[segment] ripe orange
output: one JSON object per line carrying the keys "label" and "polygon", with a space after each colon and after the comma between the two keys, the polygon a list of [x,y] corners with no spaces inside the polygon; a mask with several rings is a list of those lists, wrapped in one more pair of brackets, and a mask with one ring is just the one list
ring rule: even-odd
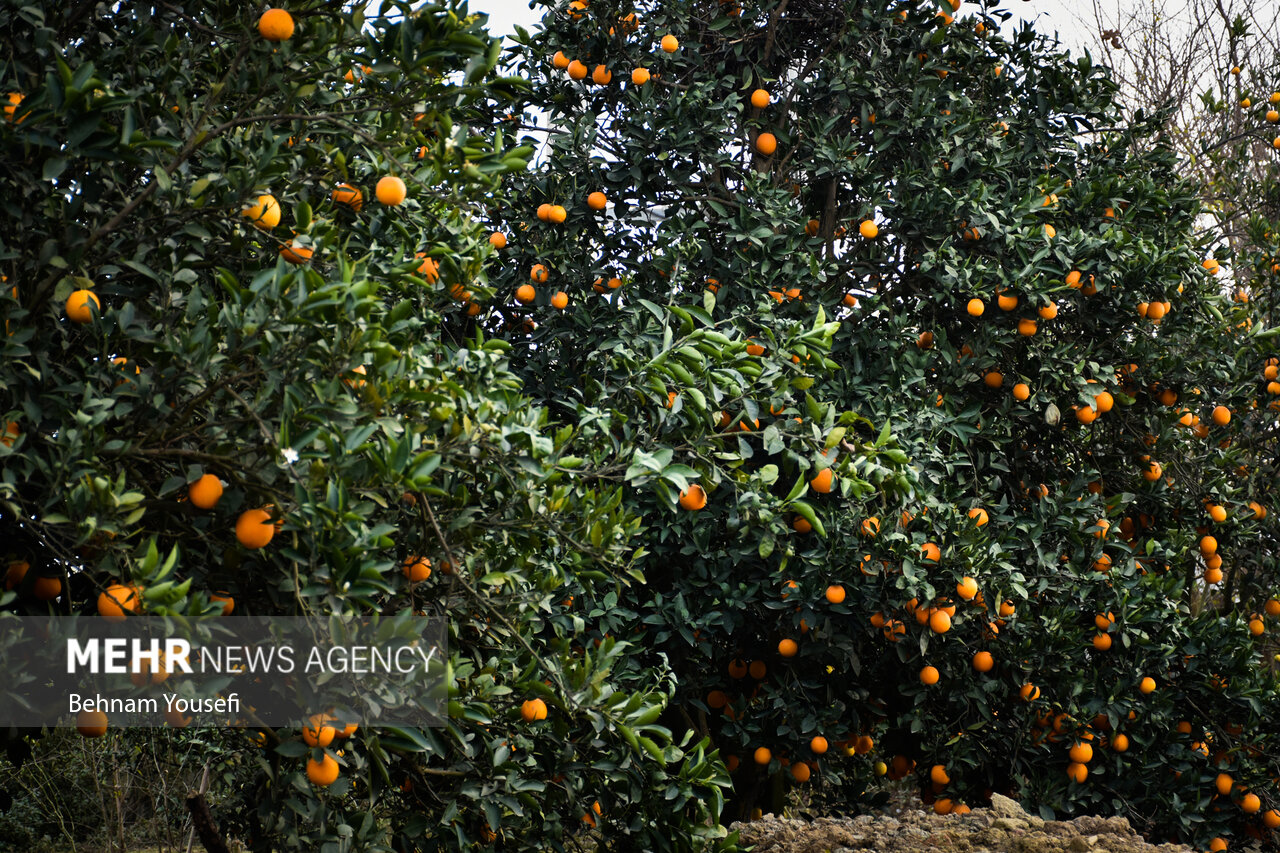
{"label": "ripe orange", "polygon": [[978,595],[978,586],[976,580],[966,575],[956,586],[957,593],[959,597],[965,600],[972,600]]}
{"label": "ripe orange", "polygon": [[226,594],[214,593],[210,595],[210,602],[218,602],[222,603],[222,615],[229,615],[233,612],[235,604],[234,598]]}
{"label": "ripe orange", "polygon": [[336,204],[348,207],[353,211],[358,212],[362,209],[363,203],[363,196],[360,190],[349,184],[340,184],[332,191],[331,196],[332,201]]}
{"label": "ripe orange", "polygon": [[1099,651],[1105,651],[1110,649],[1112,645],[1112,639],[1110,634],[1106,633],[1096,633],[1092,640],[1092,646]]}
{"label": "ripe orange", "polygon": [[773,154],[777,148],[777,141],[775,136],[771,133],[766,132],[758,135],[755,141],[755,148],[759,153],[767,156]]}
{"label": "ripe orange", "polygon": [[919,679],[923,685],[930,686],[935,684],[939,681],[940,675],[939,670],[935,667],[931,665],[927,665],[920,670],[919,675]]}
{"label": "ripe orange", "polygon": [[798,762],[791,767],[790,771],[794,779],[798,782],[803,783],[808,781],[811,777],[812,771],[809,765],[804,762]]}
{"label": "ripe orange", "polygon": [[753,759],[757,765],[765,765],[769,764],[772,758],[771,751],[765,747],[758,747],[753,754]]}
{"label": "ripe orange", "polygon": [[402,561],[402,572],[411,583],[418,583],[427,580],[431,574],[431,567],[430,560],[411,554]]}
{"label": "ripe orange", "polygon": [[587,76],[588,70],[586,65],[576,59],[571,61],[567,67],[567,72],[570,78],[576,80],[582,80]]}
{"label": "ripe orange", "polygon": [[651,75],[647,68],[637,67],[632,71],[631,78],[633,84],[637,86],[641,86],[647,83],[651,79]]}
{"label": "ripe orange", "polygon": [[1225,521],[1227,517],[1226,509],[1220,505],[1211,505],[1208,509],[1208,513],[1213,521],[1220,523]]}
{"label": "ripe orange", "polygon": [[496,249],[501,249],[505,248],[508,242],[507,237],[502,232],[496,231],[491,233],[488,239],[489,243]]}
{"label": "ripe orange", "polygon": [[592,80],[598,85],[606,85],[611,82],[612,74],[606,66],[602,65],[597,65],[592,73]]}
{"label": "ripe orange", "polygon": [[[78,324],[84,324],[92,322],[94,310],[100,311],[100,300],[92,291],[85,289],[80,289],[71,293],[65,304],[65,309],[68,319]],[[93,307],[89,308],[91,302]]]}
{"label": "ripe orange", "polygon": [[100,594],[97,601],[97,608],[99,615],[108,622],[117,623],[125,621],[129,614],[138,612],[141,602],[141,589],[134,585],[113,584]]}
{"label": "ripe orange", "polygon": [[558,50],[553,56],[552,61],[553,67],[559,70],[564,70],[569,66],[570,62],[569,58],[561,51]]}
{"label": "ripe orange", "polygon": [[375,187],[375,196],[380,203],[389,206],[398,206],[407,198],[407,189],[403,180],[394,176],[385,176],[380,178]]}
{"label": "ripe orange", "polygon": [[278,8],[270,8],[263,13],[258,22],[259,33],[266,41],[279,42],[289,39],[294,33],[295,25],[292,17],[288,11]]}
{"label": "ripe orange", "polygon": [[189,486],[188,496],[191,503],[198,508],[207,510],[215,507],[223,493],[223,487],[219,478],[212,474],[204,474]]}
{"label": "ripe orange", "polygon": [[751,93],[750,100],[752,106],[758,109],[763,109],[770,105],[771,100],[771,96],[769,92],[762,88],[758,88]]}
{"label": "ripe orange", "polygon": [[1280,810],[1272,809],[1262,814],[1262,819],[1265,826],[1270,829],[1280,828]]}
{"label": "ripe orange", "polygon": [[1199,542],[1199,549],[1202,555],[1207,556],[1215,554],[1218,547],[1218,543],[1215,537],[1208,535],[1204,535]]}
{"label": "ripe orange", "polygon": [[1024,383],[1018,383],[1013,386],[1012,394],[1016,401],[1023,402],[1030,398],[1030,389],[1028,385]]}
{"label": "ripe orange", "polygon": [[951,780],[945,766],[941,764],[934,764],[930,770],[930,778],[932,782],[940,786],[944,786],[950,783]]}
{"label": "ripe orange", "polygon": [[607,198],[604,192],[598,191],[594,191],[587,196],[587,203],[590,208],[597,211],[606,209],[607,203]]}
{"label": "ripe orange", "polygon": [[980,316],[985,312],[985,306],[982,300],[978,298],[971,298],[967,304],[967,311],[970,315],[975,317]]}
{"label": "ripe orange", "polygon": [[878,236],[879,230],[878,225],[873,221],[868,219],[861,222],[859,226],[859,231],[862,237],[869,240],[874,239]]}
{"label": "ripe orange", "polygon": [[793,529],[802,534],[806,534],[812,532],[812,525],[808,520],[800,516],[798,516],[793,519],[792,524]]}
{"label": "ripe orange", "polygon": [[986,373],[983,378],[984,383],[989,387],[994,389],[1002,387],[1003,379],[1003,375],[998,371],[993,370]]}
{"label": "ripe orange", "polygon": [[1233,779],[1228,773],[1219,773],[1215,779],[1215,787],[1219,794],[1223,796],[1229,795],[1233,787]]}
{"label": "ripe orange", "polygon": [[1040,697],[1040,689],[1032,683],[1028,682],[1023,685],[1020,689],[1020,695],[1023,700],[1029,702],[1034,701]]}
{"label": "ripe orange", "polygon": [[106,713],[99,711],[81,711],[77,713],[76,722],[77,731],[84,737],[96,738],[105,735],[108,727],[108,719]]}
{"label": "ripe orange", "polygon": [[309,759],[306,768],[307,778],[318,787],[327,787],[337,780],[339,773],[339,766],[335,758],[326,753],[320,761]]}
{"label": "ripe orange", "polygon": [[1072,762],[1083,764],[1087,764],[1093,758],[1093,750],[1091,744],[1084,742],[1077,742],[1070,747],[1069,752],[1069,756]]}
{"label": "ripe orange", "polygon": [[279,224],[281,216],[281,208],[277,200],[271,194],[261,194],[253,201],[242,206],[241,215],[248,220],[256,227],[263,230],[270,230]]}
{"label": "ripe orange", "polygon": [[1067,773],[1069,777],[1078,784],[1082,784],[1088,777],[1088,770],[1087,766],[1081,763],[1077,763],[1073,762],[1068,765],[1067,769]]}
{"label": "ripe orange", "polygon": [[244,511],[239,517],[235,526],[235,534],[238,541],[244,548],[257,549],[266,546],[273,537],[275,530],[270,513],[264,509],[257,508]]}
{"label": "ripe orange", "polygon": [[1274,616],[1280,616],[1280,600],[1273,598],[1267,601],[1264,606],[1267,615]]}
{"label": "ripe orange", "polygon": [[762,661],[757,660],[751,662],[748,667],[748,673],[750,677],[756,680],[762,680],[767,673],[767,665]]}
{"label": "ripe orange", "polygon": [[873,516],[863,520],[860,525],[860,530],[863,536],[874,537],[880,532],[880,523],[878,518]]}
{"label": "ripe orange", "polygon": [[834,584],[826,588],[825,596],[827,601],[833,604],[840,604],[846,599],[846,590],[842,585]]}
{"label": "ripe orange", "polygon": [[985,510],[979,507],[973,507],[968,512],[968,517],[974,520],[976,526],[980,527],[988,524],[988,515]]}
{"label": "ripe orange", "polygon": [[1222,851],[1226,851],[1228,847],[1228,842],[1224,839],[1220,837],[1216,837],[1211,840],[1208,849],[1210,853],[1222,853]]}
{"label": "ripe orange", "polygon": [[534,264],[530,270],[530,276],[531,280],[537,283],[545,283],[549,278],[549,271],[545,265],[541,264]]}
{"label": "ripe orange", "polygon": [[785,638],[778,643],[777,649],[780,656],[787,658],[794,657],[798,652],[798,645],[795,640],[789,638]]}
{"label": "ripe orange", "polygon": [[1223,426],[1227,425],[1231,419],[1231,411],[1225,406],[1219,405],[1214,408],[1212,412],[1211,418],[1216,425]]}
{"label": "ripe orange", "polygon": [[1014,310],[1017,306],[1019,301],[1017,296],[1003,293],[1000,293],[997,298],[998,307],[1003,311],[1008,312]]}
{"label": "ripe orange", "polygon": [[337,733],[335,728],[324,723],[328,720],[326,715],[317,714],[310,718],[308,725],[303,726],[303,740],[309,746],[327,747],[333,741]]}
{"label": "ripe orange", "polygon": [[832,491],[834,480],[833,470],[829,467],[816,474],[810,481],[810,487],[816,492],[826,494]]}
{"label": "ripe orange", "polygon": [[1261,800],[1256,794],[1248,793],[1241,798],[1240,805],[1242,811],[1251,814],[1257,813],[1261,807]]}
{"label": "ripe orange", "polygon": [[935,563],[939,561],[941,556],[940,547],[935,543],[930,542],[922,545],[921,552],[922,560]]}
{"label": "ripe orange", "polygon": [[1204,573],[1203,578],[1208,585],[1215,585],[1222,582],[1224,576],[1222,570],[1216,567],[1214,568],[1208,568]]}
{"label": "ripe orange", "polygon": [[282,258],[288,262],[297,265],[305,264],[311,260],[314,254],[314,247],[303,244],[296,240],[294,240],[280,247],[279,251]]}
{"label": "ripe orange", "polygon": [[550,300],[553,307],[559,310],[564,310],[568,304],[568,295],[563,291],[557,291]]}
{"label": "ripe orange", "polygon": [[522,718],[527,722],[537,721],[546,719],[548,714],[548,709],[544,700],[539,697],[523,701],[520,711]]}
{"label": "ripe orange", "polygon": [[1040,307],[1038,310],[1038,315],[1043,319],[1054,319],[1058,314],[1058,308],[1056,304],[1050,303],[1049,305]]}
{"label": "ripe orange", "polygon": [[1111,746],[1114,751],[1119,752],[1125,752],[1128,750],[1130,743],[1129,738],[1124,733],[1118,733],[1111,739]]}
{"label": "ripe orange", "polygon": [[929,626],[932,631],[939,634],[948,632],[951,627],[951,619],[949,614],[944,610],[939,609],[929,616]]}
{"label": "ripe orange", "polygon": [[662,37],[660,44],[663,51],[669,54],[676,52],[679,48],[679,41],[673,34],[667,34]]}
{"label": "ripe orange", "polygon": [[704,488],[699,484],[695,484],[690,485],[687,489],[681,492],[679,498],[679,506],[685,510],[694,511],[700,510],[707,505],[707,495]]}
{"label": "ripe orange", "polygon": [[810,750],[816,754],[824,754],[828,751],[829,747],[828,741],[823,736],[816,736],[810,740]]}
{"label": "ripe orange", "polygon": [[994,667],[994,659],[991,653],[986,651],[980,651],[973,656],[972,661],[972,665],[975,670],[979,672],[988,672]]}

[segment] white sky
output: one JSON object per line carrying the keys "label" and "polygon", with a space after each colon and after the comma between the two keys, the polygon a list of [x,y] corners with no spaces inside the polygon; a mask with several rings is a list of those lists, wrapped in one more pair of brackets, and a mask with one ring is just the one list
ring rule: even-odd
{"label": "white sky", "polygon": [[[1038,29],[1047,34],[1057,31],[1064,44],[1074,50],[1087,36],[1087,31],[1081,27],[1080,17],[1091,16],[1091,2],[1087,0],[1007,0],[1002,6],[1022,19],[1035,20]],[[468,4],[471,12],[484,12],[490,15],[489,29],[492,35],[509,35],[517,24],[533,32],[540,20],[543,7],[531,11],[527,0],[473,0]],[[961,10],[962,16],[978,7],[969,1]],[[1108,6],[1117,2],[1130,3],[1136,0],[1109,0]]]}

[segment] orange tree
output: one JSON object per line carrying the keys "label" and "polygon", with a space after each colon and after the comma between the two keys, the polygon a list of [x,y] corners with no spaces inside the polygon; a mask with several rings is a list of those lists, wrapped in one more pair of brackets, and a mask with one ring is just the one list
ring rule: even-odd
{"label": "orange tree", "polygon": [[[627,484],[626,504],[644,521],[643,588],[586,591],[577,599],[597,637],[643,636],[630,667],[672,666],[678,682],[667,725],[711,737],[733,775],[730,817],[780,805],[787,785],[820,782],[832,797],[859,798],[876,772],[917,778],[926,800],[942,813],[1002,791],[1050,814],[1122,813],[1148,835],[1197,841],[1268,832],[1280,823],[1272,642],[1276,614],[1275,448],[1277,399],[1275,340],[1251,305],[1231,300],[1197,228],[1198,192],[1157,137],[1162,115],[1122,117],[1108,70],[1067,54],[999,9],[911,2],[620,3],[548,3],[541,31],[520,34],[513,67],[534,84],[521,122],[544,132],[545,156],[488,215],[512,239],[490,277],[496,293],[476,323],[508,340],[526,391],[563,424],[608,420],[616,454],[585,463],[583,477]],[[821,343],[798,334],[839,324]]]}
{"label": "orange tree", "polygon": [[[723,773],[699,738],[673,737],[658,721],[671,692],[669,667],[627,662],[630,635],[588,644],[583,632],[603,616],[570,607],[576,596],[604,602],[640,580],[639,517],[616,482],[575,473],[614,452],[616,420],[585,408],[573,424],[524,395],[507,359],[512,346],[473,324],[493,293],[485,272],[504,256],[502,233],[492,234],[480,216],[532,152],[514,141],[504,118],[523,82],[498,76],[499,44],[461,4],[381,3],[378,11],[308,0],[278,10],[214,0],[98,9],[0,2],[4,232],[0,239],[4,375],[0,380],[0,550],[7,563],[4,613],[83,613],[121,621],[144,611],[182,626],[242,613],[356,619],[414,611],[448,621],[448,718],[440,728],[378,728],[379,706],[366,703],[361,727],[337,741],[293,728],[205,736],[216,772],[210,798],[223,830],[255,849],[447,849],[485,842],[522,850],[609,821],[645,849],[687,849],[715,826]],[[11,756],[39,748],[38,731],[8,733]],[[82,719],[85,736],[119,737],[109,719]],[[834,330],[822,324],[796,332],[823,344]],[[128,737],[190,738],[154,729]],[[680,469],[664,474],[683,488]]]}

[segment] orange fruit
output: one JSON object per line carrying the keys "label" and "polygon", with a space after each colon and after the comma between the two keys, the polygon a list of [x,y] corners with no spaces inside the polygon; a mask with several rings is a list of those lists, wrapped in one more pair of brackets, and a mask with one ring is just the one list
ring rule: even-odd
{"label": "orange fruit", "polygon": [[271,194],[261,194],[252,202],[246,203],[242,208],[241,215],[248,220],[256,227],[263,230],[270,230],[279,224],[281,216],[281,209],[277,200]]}
{"label": "orange fruit", "polygon": [[303,244],[296,240],[294,240],[280,247],[279,253],[283,259],[290,263],[297,265],[305,264],[311,260],[314,254],[314,247]]}
{"label": "orange fruit", "polygon": [[1262,819],[1265,826],[1270,829],[1280,828],[1280,810],[1272,809],[1262,814]]}
{"label": "orange fruit", "polygon": [[998,295],[997,302],[999,308],[1006,312],[1014,310],[1018,304],[1018,296],[1002,293]]}
{"label": "orange fruit", "polygon": [[602,191],[594,191],[587,196],[587,203],[590,208],[597,211],[606,209],[607,203],[607,197]]}
{"label": "orange fruit", "polygon": [[1261,800],[1256,794],[1248,793],[1241,798],[1240,805],[1241,809],[1245,812],[1251,814],[1257,813],[1261,807]]}
{"label": "orange fruit", "polygon": [[762,661],[757,660],[751,662],[748,667],[748,672],[751,678],[758,680],[762,680],[767,673],[767,665]]}
{"label": "orange fruit", "polygon": [[303,739],[308,746],[317,747],[326,747],[333,741],[336,735],[336,730],[331,726],[324,724],[326,718],[322,715],[315,715],[310,719],[309,724],[303,727]]}
{"label": "orange fruit", "polygon": [[1094,635],[1092,642],[1093,647],[1097,650],[1101,651],[1105,651],[1110,649],[1112,645],[1112,639],[1109,633],[1099,633]]}
{"label": "orange fruit", "polygon": [[389,206],[398,206],[407,198],[407,189],[403,180],[394,176],[385,176],[380,178],[375,187],[375,196],[380,203]]}
{"label": "orange fruit", "polygon": [[108,622],[117,623],[125,621],[129,614],[138,612],[141,602],[141,589],[134,585],[113,584],[100,594],[97,601],[97,608],[99,615]]}
{"label": "orange fruit", "polygon": [[[65,309],[68,319],[78,324],[85,324],[92,321],[94,309],[100,311],[100,300],[92,291],[85,289],[78,289],[70,294],[65,303]],[[94,308],[89,308],[91,303]]]}
{"label": "orange fruit", "polygon": [[516,289],[515,297],[518,302],[526,305],[532,303],[536,297],[536,290],[531,284],[525,284]]}
{"label": "orange fruit", "polygon": [[555,68],[559,70],[564,70],[569,66],[570,62],[569,58],[561,51],[556,51],[552,59],[552,63]]}
{"label": "orange fruit", "polygon": [[1092,406],[1085,406],[1076,408],[1076,417],[1079,422],[1087,425],[1093,423],[1097,417],[1097,412]]}
{"label": "orange fruit", "polygon": [[[824,494],[830,493],[833,487],[834,477],[833,470],[829,467],[819,472],[810,480],[810,487],[816,492]],[[877,531],[878,529],[878,520],[877,522]]]}
{"label": "orange fruit", "polygon": [[994,659],[991,653],[986,651],[980,651],[973,656],[972,661],[973,668],[979,672],[988,672],[994,667]]}
{"label": "orange fruit", "polygon": [[244,548],[257,549],[266,546],[273,537],[275,530],[270,513],[264,509],[257,508],[244,511],[239,517],[235,526],[235,534],[238,541]]}
{"label": "orange fruit", "polygon": [[1208,568],[1204,573],[1203,577],[1206,583],[1210,585],[1215,585],[1222,582],[1224,575],[1221,569],[1217,568]]}
{"label": "orange fruit", "polygon": [[1003,375],[998,371],[993,370],[986,373],[983,378],[984,384],[993,389],[1001,387],[1003,382]]}
{"label": "orange fruit", "polygon": [[798,782],[803,783],[808,781],[811,777],[812,771],[809,765],[803,762],[799,762],[792,766],[790,771],[794,779]]}
{"label": "orange fruit", "polygon": [[520,711],[522,718],[527,722],[539,721],[547,718],[548,712],[546,702],[539,697],[523,701]]}
{"label": "orange fruit", "polygon": [[1280,600],[1273,598],[1267,601],[1264,607],[1267,615],[1274,616],[1280,616]]}
{"label": "orange fruit", "polygon": [[935,543],[930,542],[922,545],[921,552],[922,560],[929,562],[939,562],[941,554],[939,546]]}
{"label": "orange fruit", "polygon": [[860,530],[863,535],[869,537],[874,537],[880,532],[880,523],[878,517],[870,517],[863,520],[860,525]]}
{"label": "orange fruit", "polygon": [[210,595],[210,602],[222,602],[222,615],[229,615],[233,612],[235,604],[234,598],[229,595],[215,593]]}
{"label": "orange fruit", "polygon": [[1226,851],[1228,847],[1228,842],[1224,839],[1220,837],[1216,837],[1211,840],[1208,849],[1210,853],[1222,853],[1222,851]]}
{"label": "orange fruit", "polygon": [[[939,815],[944,815],[952,813],[955,809],[953,802],[950,798],[939,798],[933,802],[933,811]],[[950,16],[947,16],[940,12],[939,15],[948,19],[946,23],[950,23]]]}
{"label": "orange fruit", "polygon": [[932,782],[940,786],[944,786],[950,783],[951,780],[945,766],[941,764],[934,764],[930,770],[930,778]]}
{"label": "orange fruit", "polygon": [[360,190],[349,184],[340,184],[332,191],[331,196],[332,201],[337,204],[348,207],[353,211],[358,212],[362,209],[363,203],[363,196]]}
{"label": "orange fruit", "polygon": [[939,609],[929,616],[928,624],[931,630],[936,633],[945,633],[951,629],[951,619],[948,613],[944,610]]}
{"label": "orange fruit", "polygon": [[1040,697],[1040,689],[1032,683],[1028,682],[1023,685],[1020,689],[1020,695],[1023,700],[1029,702],[1034,701]]}
{"label": "orange fruit", "polygon": [[825,594],[826,600],[833,604],[840,604],[846,599],[846,590],[842,585],[834,584],[827,587]]}
{"label": "orange fruit", "polygon": [[771,96],[769,92],[762,88],[758,88],[751,93],[750,100],[752,106],[758,109],[763,109],[770,105],[771,100]]}
{"label": "orange fruit", "polygon": [[773,154],[777,148],[777,141],[775,136],[771,133],[766,132],[758,135],[755,141],[755,148],[759,153],[767,156]]}
{"label": "orange fruit", "polygon": [[863,238],[870,240],[878,237],[879,229],[876,223],[869,219],[861,222],[859,226],[859,232]]}
{"label": "orange fruit", "polygon": [[824,754],[828,751],[829,747],[828,741],[823,736],[816,736],[810,740],[810,750],[816,754]]}
{"label": "orange fruit", "polygon": [[309,759],[306,768],[307,778],[318,787],[327,787],[337,780],[339,773],[339,766],[335,758],[326,753],[320,761]]}
{"label": "orange fruit", "polygon": [[765,747],[758,747],[753,754],[753,759],[757,765],[765,765],[769,764],[772,758],[771,751]]}
{"label": "orange fruit", "polygon": [[794,657],[798,652],[798,645],[794,639],[786,638],[779,642],[777,648],[780,655],[786,658]]}
{"label": "orange fruit", "polygon": [[1040,307],[1038,310],[1038,315],[1043,319],[1054,319],[1058,314],[1058,308],[1056,304],[1050,303],[1049,305]]}
{"label": "orange fruit", "polygon": [[699,484],[695,484],[690,485],[687,489],[681,492],[679,498],[679,506],[685,510],[694,511],[700,510],[707,505],[707,495],[704,488]]}
{"label": "orange fruit", "polygon": [[85,737],[95,738],[105,736],[108,726],[108,717],[103,711],[91,711],[81,710],[76,717],[76,727],[78,732]]}
{"label": "orange fruit", "polygon": [[632,71],[631,78],[633,84],[637,86],[641,86],[647,83],[651,79],[651,75],[647,68],[637,67]]}
{"label": "orange fruit", "polygon": [[673,34],[667,34],[662,37],[660,44],[662,50],[668,54],[676,52],[679,48],[679,41]]}
{"label": "orange fruit", "polygon": [[289,39],[294,33],[295,26],[293,18],[288,11],[278,8],[270,8],[261,15],[258,24],[258,29],[261,36],[267,41],[278,42]]}
{"label": "orange fruit", "polygon": [[496,249],[501,249],[505,248],[508,242],[507,237],[502,232],[496,231],[490,234],[488,240],[491,245]]}
{"label": "orange fruit", "polygon": [[1023,402],[1030,398],[1030,390],[1028,385],[1024,383],[1018,383],[1013,386],[1012,393],[1013,397],[1019,402]]}
{"label": "orange fruit", "polygon": [[979,507],[973,507],[968,512],[968,517],[974,520],[976,526],[980,527],[988,524],[988,515],[985,510]]}
{"label": "orange fruit", "polygon": [[1199,549],[1202,555],[1207,556],[1215,554],[1218,547],[1218,543],[1215,537],[1208,535],[1204,535],[1199,542]]}
{"label": "orange fruit", "polygon": [[212,474],[204,474],[189,486],[188,497],[193,506],[206,510],[213,509],[220,499],[223,493],[223,487],[219,478]]}
{"label": "orange fruit", "polygon": [[930,686],[936,684],[940,678],[940,674],[938,669],[931,664],[922,668],[919,673],[919,679],[923,685]]}
{"label": "orange fruit", "polygon": [[1227,425],[1231,419],[1231,411],[1225,406],[1219,405],[1214,408],[1210,417],[1216,425],[1223,426]]}
{"label": "orange fruit", "polygon": [[978,586],[975,579],[966,575],[956,586],[958,596],[965,600],[972,600],[978,595]]}
{"label": "orange fruit", "polygon": [[537,283],[545,283],[549,278],[549,272],[546,266],[542,264],[534,264],[530,270],[530,276],[531,280]]}
{"label": "orange fruit", "polygon": [[1215,787],[1219,794],[1223,796],[1229,795],[1233,787],[1233,779],[1228,773],[1219,773],[1215,779]]}
{"label": "orange fruit", "polygon": [[1111,739],[1111,746],[1114,751],[1119,752],[1125,752],[1128,750],[1130,743],[1129,738],[1124,733],[1118,733]]}
{"label": "orange fruit", "polygon": [[1077,742],[1070,747],[1069,752],[1069,756],[1072,762],[1083,764],[1087,764],[1093,757],[1093,750],[1090,744],[1083,742]]}
{"label": "orange fruit", "polygon": [[1225,521],[1227,517],[1227,513],[1224,507],[1220,505],[1211,505],[1208,510],[1211,519],[1216,522],[1220,523]]}
{"label": "orange fruit", "polygon": [[597,65],[592,73],[592,80],[598,85],[606,85],[611,82],[612,74],[605,65]]}
{"label": "orange fruit", "polygon": [[798,516],[792,520],[792,528],[800,533],[805,534],[812,532],[812,524],[805,518]]}
{"label": "orange fruit", "polygon": [[967,304],[967,313],[974,317],[981,316],[985,310],[985,306],[982,300],[978,298],[971,298]]}
{"label": "orange fruit", "polygon": [[570,78],[576,80],[582,80],[587,76],[588,70],[585,64],[576,59],[571,61],[567,67],[567,72]]}
{"label": "orange fruit", "polygon": [[998,612],[1001,617],[1007,618],[1013,616],[1016,612],[1016,608],[1011,600],[1005,600],[1000,604]]}
{"label": "orange fruit", "polygon": [[1077,763],[1073,762],[1068,765],[1067,769],[1067,773],[1069,777],[1078,784],[1082,784],[1088,777],[1088,770],[1087,766],[1081,763]]}
{"label": "orange fruit", "polygon": [[418,583],[427,580],[431,574],[431,567],[430,560],[414,555],[410,555],[403,560],[402,565],[402,572],[409,581],[413,583]]}

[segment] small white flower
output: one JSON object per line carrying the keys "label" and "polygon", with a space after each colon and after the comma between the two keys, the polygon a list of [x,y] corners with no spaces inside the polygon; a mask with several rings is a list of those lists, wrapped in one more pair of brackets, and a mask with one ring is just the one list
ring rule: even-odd
{"label": "small white flower", "polygon": [[282,455],[286,463],[292,464],[298,461],[299,457],[298,452],[291,448],[286,448],[282,451]]}

